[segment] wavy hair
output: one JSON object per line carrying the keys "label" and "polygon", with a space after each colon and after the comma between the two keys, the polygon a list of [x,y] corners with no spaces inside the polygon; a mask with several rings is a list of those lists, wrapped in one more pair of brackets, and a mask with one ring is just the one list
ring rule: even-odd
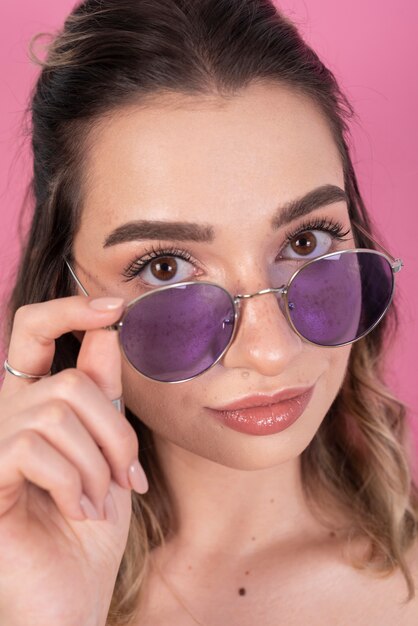
{"label": "wavy hair", "polygon": [[[166,94],[233,96],[253,82],[284,84],[317,104],[327,120],[341,158],[350,217],[381,242],[362,199],[350,155],[349,121],[356,118],[354,109],[337,84],[336,78],[300,36],[296,26],[269,0],[87,0],[77,5],[64,23],[63,28],[51,36],[42,61],[32,49],[42,33],[32,39],[31,58],[41,67],[27,109],[33,157],[33,177],[27,191],[26,206],[30,206],[31,218],[7,308],[4,341],[9,342],[14,314],[20,306],[74,294],[75,289],[61,255],[71,258],[72,244],[80,222],[86,178],[85,158],[96,128],[105,116],[126,105],[149,106]],[[308,502],[322,516],[340,507],[349,519],[347,537],[366,537],[370,550],[362,559],[352,559],[352,566],[387,576],[399,568],[405,577],[409,601],[415,596],[414,583],[405,554],[415,544],[418,532],[418,489],[412,477],[406,406],[390,391],[384,380],[384,356],[398,326],[396,296],[386,316],[369,334],[353,344],[343,385],[311,442],[301,454],[303,486]],[[132,493],[133,507],[129,536],[116,581],[107,626],[121,626],[136,621],[154,547],[162,545],[176,524],[165,479],[157,458],[150,429],[127,409],[127,416],[139,436],[141,461],[151,485],[147,494]],[[80,344],[70,332],[57,339],[52,373],[75,366]],[[357,247],[375,247],[363,234],[355,233]]]}

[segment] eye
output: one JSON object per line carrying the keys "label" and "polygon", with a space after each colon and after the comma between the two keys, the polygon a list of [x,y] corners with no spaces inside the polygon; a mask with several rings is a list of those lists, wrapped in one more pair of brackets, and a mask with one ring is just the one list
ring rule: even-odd
{"label": "eye", "polygon": [[306,260],[331,252],[332,246],[335,241],[348,241],[344,238],[350,231],[350,229],[344,231],[343,225],[330,219],[321,218],[298,226],[297,230],[286,234],[286,245],[282,250],[279,258],[301,259]]}
{"label": "eye", "polygon": [[331,235],[322,231],[316,230],[312,230],[303,232],[293,239],[286,247],[289,252],[285,256],[288,258],[296,258],[301,257],[308,258],[313,255],[318,256],[328,253],[332,240]]}
{"label": "eye", "polygon": [[160,256],[149,261],[143,269],[141,273],[141,278],[146,282],[152,284],[153,280],[167,284],[184,280],[191,274],[187,267],[187,262],[180,257],[170,256],[166,256]]}
{"label": "eye", "polygon": [[196,267],[191,255],[185,250],[174,248],[153,248],[144,256],[135,259],[124,269],[123,274],[126,278],[126,282],[138,277],[140,281],[146,284],[159,287],[168,284],[184,281],[192,278],[195,273]]}

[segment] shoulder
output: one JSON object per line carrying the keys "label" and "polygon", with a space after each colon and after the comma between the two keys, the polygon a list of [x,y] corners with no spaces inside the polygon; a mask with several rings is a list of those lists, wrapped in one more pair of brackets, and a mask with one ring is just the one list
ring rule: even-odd
{"label": "shoulder", "polygon": [[[417,619],[418,617],[418,538],[407,553],[406,557],[406,561],[408,566],[410,570],[411,577],[412,577],[415,589],[415,599],[410,603],[414,602],[416,613]],[[418,618],[416,623],[418,624]]]}
{"label": "shoulder", "polygon": [[408,588],[406,579],[399,567],[389,575],[386,575],[364,571],[357,572],[354,568],[347,576],[347,581],[351,581],[354,594],[352,597],[356,597],[359,624],[362,624],[361,615],[364,615],[364,624],[367,624],[367,617],[371,618],[382,626],[391,626],[395,624],[405,626],[418,626],[418,539],[406,553],[405,558],[414,586],[415,596],[408,601]]}
{"label": "shoulder", "polygon": [[406,555],[406,560],[414,586],[415,596],[408,602],[406,602],[408,592],[405,578],[401,571],[397,571],[395,587],[396,597],[397,601],[396,608],[399,612],[397,624],[402,624],[402,626],[416,626],[418,623],[418,539],[409,550]]}
{"label": "shoulder", "polygon": [[[350,549],[346,539],[340,538],[326,545],[318,546],[301,562],[300,573],[296,576],[300,587],[304,578],[303,571],[309,571],[312,579],[308,588],[303,590],[303,597],[298,598],[300,609],[306,608],[306,623],[318,626],[326,623],[341,624],[350,623],[359,626],[369,626],[374,623],[383,626],[418,626],[418,541],[407,551],[405,558],[415,589],[415,596],[407,602],[408,594],[407,581],[399,567],[389,574],[377,573],[371,566],[364,569],[353,566],[350,556],[356,557],[361,561],[361,557],[367,553],[368,544],[365,538],[352,543]],[[317,621],[309,620],[309,613],[317,615]]]}

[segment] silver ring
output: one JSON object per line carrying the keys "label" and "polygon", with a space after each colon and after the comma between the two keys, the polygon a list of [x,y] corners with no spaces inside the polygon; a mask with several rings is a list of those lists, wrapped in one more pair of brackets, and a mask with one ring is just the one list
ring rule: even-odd
{"label": "silver ring", "polygon": [[125,408],[123,398],[121,395],[119,398],[112,400],[112,403],[118,411],[125,415]]}
{"label": "silver ring", "polygon": [[25,373],[14,368],[9,364],[7,358],[4,362],[4,369],[13,375],[24,379],[38,380],[44,378],[45,378],[51,375],[51,369],[47,374],[43,375],[34,375]]}

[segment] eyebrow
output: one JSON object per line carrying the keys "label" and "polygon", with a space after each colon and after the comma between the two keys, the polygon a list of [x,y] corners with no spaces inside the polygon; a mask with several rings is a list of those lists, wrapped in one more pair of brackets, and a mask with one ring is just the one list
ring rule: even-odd
{"label": "eyebrow", "polygon": [[[215,238],[215,231],[212,225],[187,222],[175,222],[152,220],[137,220],[120,225],[107,236],[103,244],[104,248],[123,243],[134,241],[164,239],[183,241],[206,242],[213,242]],[[277,230],[296,219],[303,217],[318,208],[341,201],[348,202],[348,197],[345,191],[336,185],[327,184],[312,190],[302,197],[292,200],[277,208],[270,222],[273,230]]]}

